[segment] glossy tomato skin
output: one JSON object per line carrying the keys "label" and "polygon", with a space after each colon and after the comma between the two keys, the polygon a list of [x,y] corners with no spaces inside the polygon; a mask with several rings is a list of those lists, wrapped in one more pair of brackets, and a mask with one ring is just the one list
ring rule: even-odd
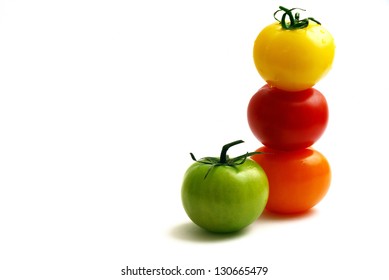
{"label": "glossy tomato skin", "polygon": [[248,124],[255,137],[264,145],[271,148],[288,151],[306,148],[314,144],[323,134],[327,126],[329,114],[327,102],[323,94],[313,88],[298,92],[287,92],[270,86],[266,84],[254,94],[249,103],[247,111]]}
{"label": "glossy tomato skin", "polygon": [[257,219],[264,210],[268,197],[268,182],[266,174],[260,166],[254,161],[250,159],[246,159],[245,163],[234,166],[214,166],[205,178],[210,166],[199,162],[192,164],[185,173],[181,191],[182,203],[187,214],[192,221],[199,226],[209,231],[224,233],[237,231],[247,226]]}
{"label": "glossy tomato skin", "polygon": [[265,27],[258,35],[254,43],[253,52],[253,57],[255,65],[260,75],[270,85],[288,91],[300,91],[312,87],[329,72],[332,66],[335,54],[335,45],[333,37],[323,26],[311,21],[306,28],[291,30],[287,30],[283,29],[280,23],[276,22]]}
{"label": "glossy tomato skin", "polygon": [[262,166],[268,176],[269,184],[269,196],[266,209],[272,212],[282,214],[292,214],[304,212],[310,209],[319,203],[325,196],[329,190],[331,179],[331,171],[329,163],[325,157],[319,152],[311,148],[304,149],[290,152],[285,152],[271,149],[267,147],[262,147],[257,150],[265,154],[252,155],[252,159]]}

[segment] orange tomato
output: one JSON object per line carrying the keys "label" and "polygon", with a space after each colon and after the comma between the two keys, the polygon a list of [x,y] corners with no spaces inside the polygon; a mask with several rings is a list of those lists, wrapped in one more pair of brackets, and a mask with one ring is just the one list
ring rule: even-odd
{"label": "orange tomato", "polygon": [[256,150],[264,154],[257,154],[252,156],[252,159],[258,163],[265,171],[267,175],[269,183],[269,196],[266,209],[274,213],[287,214],[291,214],[303,212],[310,209],[322,200],[327,193],[331,182],[331,171],[329,163],[325,157],[320,153],[312,148],[308,148],[289,152],[271,149],[265,146]]}

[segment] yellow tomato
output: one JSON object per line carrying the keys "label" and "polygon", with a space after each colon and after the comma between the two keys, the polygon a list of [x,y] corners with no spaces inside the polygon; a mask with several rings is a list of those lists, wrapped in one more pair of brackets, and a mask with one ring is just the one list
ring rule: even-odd
{"label": "yellow tomato", "polygon": [[287,91],[301,91],[312,87],[322,78],[327,74],[332,65],[335,53],[335,45],[333,37],[326,29],[316,22],[310,20],[309,23],[305,28],[285,29],[280,22],[276,22],[267,26],[260,32],[255,41],[253,51],[253,58],[257,69],[262,78],[271,86]]}

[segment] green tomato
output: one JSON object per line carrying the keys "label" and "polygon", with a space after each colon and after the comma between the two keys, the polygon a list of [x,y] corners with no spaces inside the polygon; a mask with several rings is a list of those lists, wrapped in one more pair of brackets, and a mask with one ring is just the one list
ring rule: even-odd
{"label": "green tomato", "polygon": [[248,158],[248,157],[258,152],[249,153],[229,160],[227,153],[229,147],[244,142],[240,140],[228,144],[223,147],[220,157],[208,157],[197,160],[191,153],[192,159],[196,161],[187,170],[184,176],[181,192],[183,206],[187,214],[192,221],[199,226],[209,231],[224,233],[238,231],[249,225],[257,219],[262,213],[267,203],[269,191],[268,180],[264,170],[254,161]]}

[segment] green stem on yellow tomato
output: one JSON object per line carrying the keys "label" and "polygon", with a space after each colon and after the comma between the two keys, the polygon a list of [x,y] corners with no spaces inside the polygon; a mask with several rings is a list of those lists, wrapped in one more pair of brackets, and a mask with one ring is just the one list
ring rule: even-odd
{"label": "green stem on yellow tomato", "polygon": [[[282,6],[279,6],[279,10],[276,11],[273,16],[281,25],[283,29],[288,30],[301,29],[306,28],[309,24],[310,20],[315,22],[320,25],[321,23],[315,19],[311,17],[300,19],[300,15],[297,11],[293,16],[292,10],[298,10],[305,11],[304,9],[296,8],[288,9]],[[277,13],[280,13],[278,12],[283,12],[283,14],[280,21],[277,17],[276,18]],[[288,22],[286,19],[288,16]]]}

